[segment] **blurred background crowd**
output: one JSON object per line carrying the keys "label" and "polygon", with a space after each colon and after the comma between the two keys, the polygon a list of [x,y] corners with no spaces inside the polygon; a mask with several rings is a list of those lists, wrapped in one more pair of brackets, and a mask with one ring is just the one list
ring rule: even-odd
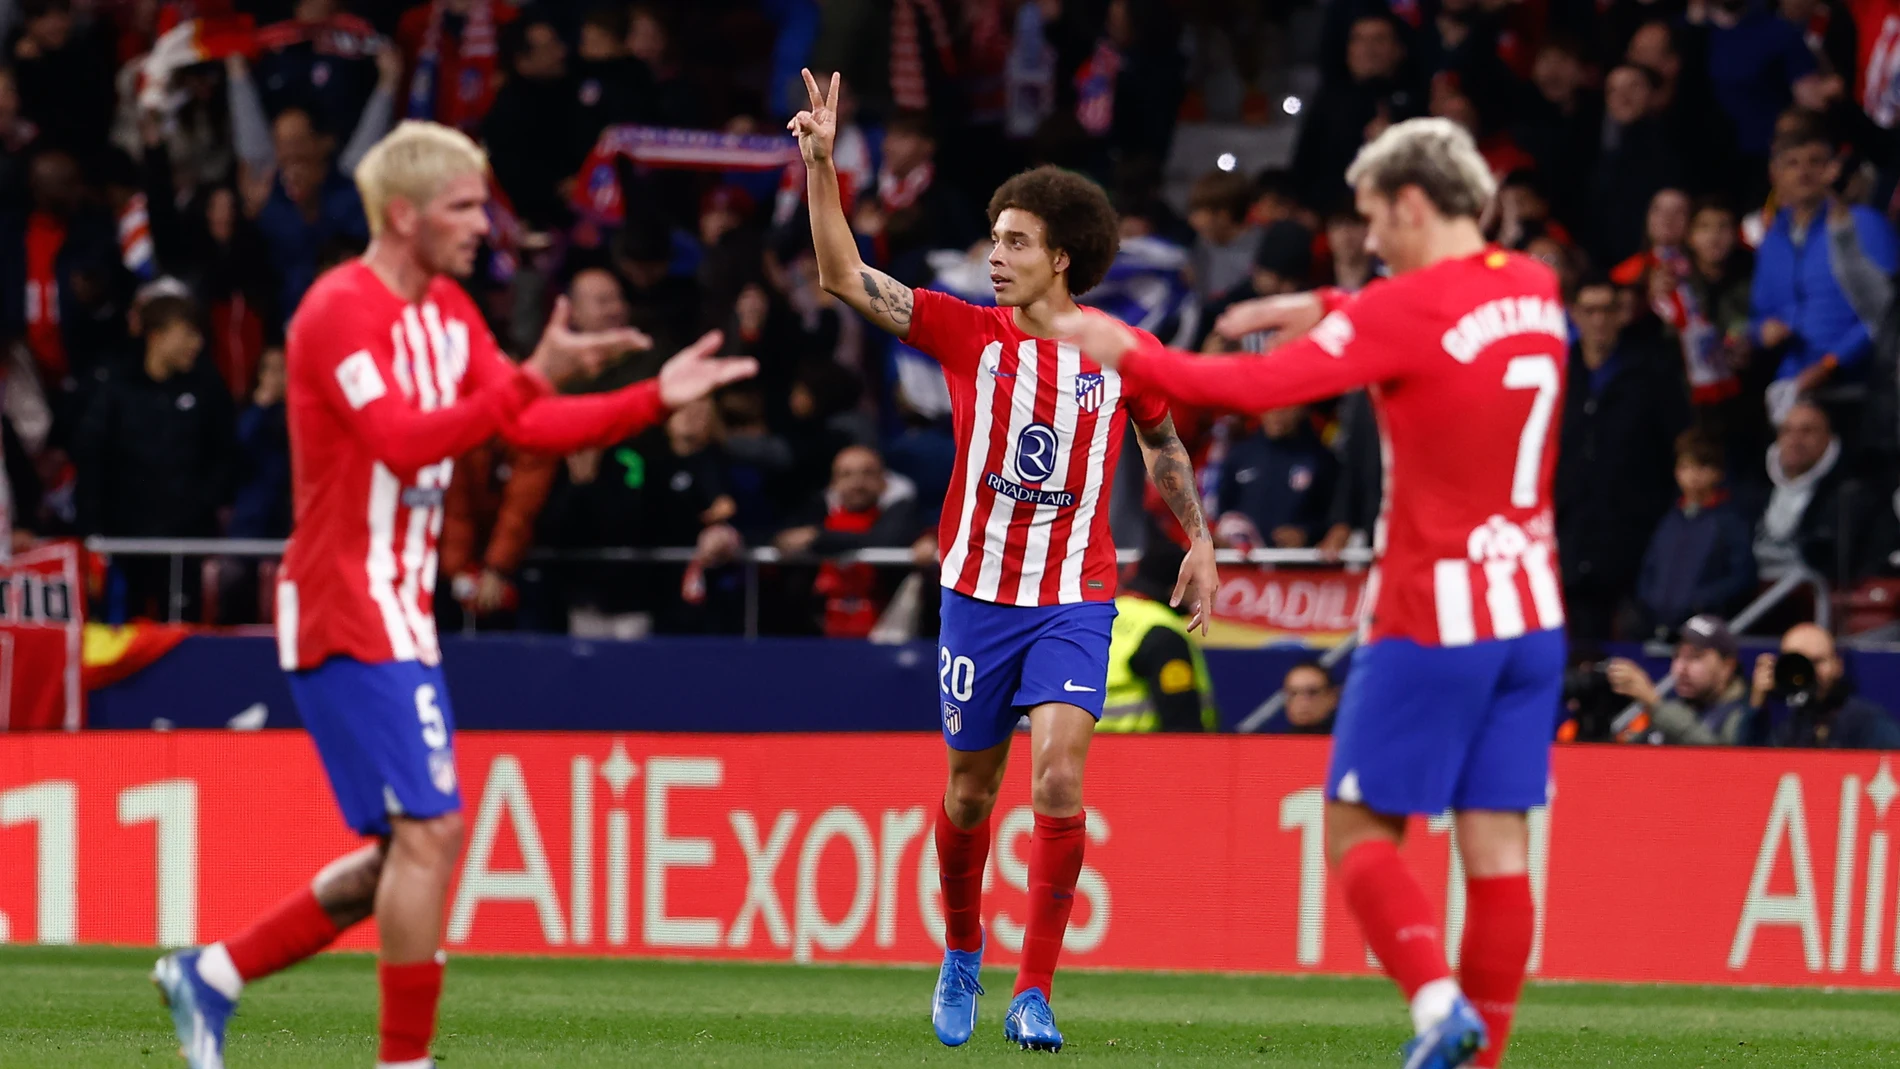
{"label": "blurred background crowd", "polygon": [[[350,170],[380,135],[405,116],[456,124],[485,143],[493,163],[490,246],[469,285],[505,346],[525,356],[561,292],[579,330],[631,323],[655,338],[588,388],[636,382],[707,328],[763,361],[763,375],[611,449],[543,458],[491,443],[460,459],[446,505],[437,609],[448,629],[533,629],[601,635],[738,632],[745,610],[735,553],[766,546],[809,562],[767,568],[757,624],[764,633],[867,635],[897,600],[928,632],[935,582],[822,556],[870,546],[902,551],[927,575],[954,450],[942,380],[927,361],[865,326],[817,288],[796,149],[781,125],[803,101],[800,67],[845,77],[838,159],[865,257],[906,282],[988,302],[984,208],[994,184],[1027,165],[1056,162],[1096,177],[1123,213],[1124,248],[1092,302],[1185,348],[1260,351],[1275,339],[1211,334],[1219,310],[1248,296],[1363,285],[1380,273],[1341,176],[1360,144],[1390,123],[1429,113],[1470,127],[1503,188],[1487,224],[1499,244],[1546,262],[1562,276],[1573,322],[1556,510],[1573,631],[1585,641],[1673,634],[1694,615],[1733,613],[1772,580],[1805,568],[1832,584],[1852,630],[1890,628],[1900,572],[1895,211],[1900,161],[1900,0],[699,0],[696,4],[583,0],[0,0],[0,357],[11,543],[62,536],[282,538],[290,529],[282,328],[316,273],[360,251],[368,235]],[[1369,402],[1362,396],[1239,418],[1177,411],[1225,546],[1337,551],[1368,544],[1380,497],[1380,455]],[[96,581],[97,614],[240,624],[268,619],[271,565],[235,558],[192,559],[180,584],[165,560],[126,557]],[[1168,583],[1171,522],[1128,462],[1112,510],[1118,544],[1151,552],[1135,583]],[[551,559],[553,550],[688,548],[659,565]]]}

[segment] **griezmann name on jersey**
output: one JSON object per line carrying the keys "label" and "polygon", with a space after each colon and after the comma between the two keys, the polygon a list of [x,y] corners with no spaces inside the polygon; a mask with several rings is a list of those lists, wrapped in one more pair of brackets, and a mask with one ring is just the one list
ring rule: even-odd
{"label": "griezmann name on jersey", "polygon": [[1030,336],[1016,327],[1010,308],[975,306],[936,291],[917,289],[907,344],[941,363],[949,390],[958,453],[940,523],[941,586],[981,601],[1029,607],[1112,600],[1116,592],[1116,563],[1106,504],[1122,444],[1124,407],[1143,428],[1158,426],[1169,415],[1165,400],[1158,393],[1128,390],[1120,375],[1085,358],[1073,344]]}
{"label": "griezmann name on jersey", "polygon": [[1379,560],[1369,577],[1363,630],[1368,640],[1402,636],[1423,645],[1453,647],[1562,627],[1564,617],[1557,561],[1552,493],[1568,343],[1567,323],[1555,273],[1525,256],[1489,250],[1374,283],[1355,296],[1327,292],[1329,314],[1305,336],[1260,356],[1201,357],[1169,351],[1145,340],[1122,365],[1127,382],[1161,389],[1182,402],[1252,412],[1318,400],[1366,386],[1374,403],[1385,466],[1384,501],[1374,541]]}

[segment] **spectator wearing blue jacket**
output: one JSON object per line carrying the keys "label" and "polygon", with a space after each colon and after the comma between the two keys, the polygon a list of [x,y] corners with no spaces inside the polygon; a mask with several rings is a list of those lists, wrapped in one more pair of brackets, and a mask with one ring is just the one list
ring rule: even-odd
{"label": "spectator wearing blue jacket", "polygon": [[1751,296],[1751,339],[1780,357],[1776,380],[1792,380],[1797,393],[1807,393],[1833,377],[1860,378],[1872,346],[1871,331],[1885,311],[1886,279],[1896,267],[1896,239],[1890,224],[1872,208],[1840,204],[1829,192],[1840,171],[1829,138],[1817,123],[1799,123],[1777,138],[1771,168],[1779,210],[1759,249]]}
{"label": "spectator wearing blue jacket", "polygon": [[1672,631],[1694,616],[1707,613],[1725,618],[1741,607],[1756,585],[1752,526],[1724,491],[1724,444],[1698,428],[1681,433],[1676,442],[1675,476],[1683,496],[1661,520],[1644,556],[1636,594],[1648,629]]}
{"label": "spectator wearing blue jacket", "polygon": [[1305,406],[1292,406],[1264,412],[1257,432],[1235,443],[1223,462],[1217,495],[1221,536],[1229,544],[1245,547],[1303,548],[1314,545],[1325,532],[1339,463],[1313,430]]}

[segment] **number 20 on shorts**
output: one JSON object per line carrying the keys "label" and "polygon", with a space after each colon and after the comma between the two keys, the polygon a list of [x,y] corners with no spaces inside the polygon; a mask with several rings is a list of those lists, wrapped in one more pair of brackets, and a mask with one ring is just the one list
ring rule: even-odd
{"label": "number 20 on shorts", "polygon": [[940,690],[957,701],[969,701],[973,693],[975,668],[972,659],[962,656],[955,656],[946,648],[940,647]]}

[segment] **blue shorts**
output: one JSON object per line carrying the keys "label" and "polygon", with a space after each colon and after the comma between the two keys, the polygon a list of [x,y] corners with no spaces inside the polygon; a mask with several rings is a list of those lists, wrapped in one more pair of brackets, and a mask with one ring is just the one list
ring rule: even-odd
{"label": "blue shorts", "polygon": [[315,744],[348,827],[363,835],[389,836],[391,815],[427,819],[462,809],[452,747],[453,717],[442,670],[415,662],[366,663],[335,656],[314,669],[290,673],[287,679],[298,711]]}
{"label": "blue shorts", "polygon": [[1448,810],[1524,811],[1546,803],[1552,743],[1560,713],[1567,640],[1559,629],[1453,648],[1423,646],[1406,639],[1382,639],[1356,650],[1337,717],[1326,794],[1329,799],[1362,804],[1377,813],[1438,815]]}
{"label": "blue shorts", "polygon": [[1112,625],[1117,612],[1112,601],[1037,607],[1016,607],[985,602],[944,589],[940,617],[939,666],[941,709],[945,742],[953,749],[968,751],[986,750],[1010,739],[1023,714],[1036,705],[1056,701],[1081,707],[1099,721],[1104,703]]}

